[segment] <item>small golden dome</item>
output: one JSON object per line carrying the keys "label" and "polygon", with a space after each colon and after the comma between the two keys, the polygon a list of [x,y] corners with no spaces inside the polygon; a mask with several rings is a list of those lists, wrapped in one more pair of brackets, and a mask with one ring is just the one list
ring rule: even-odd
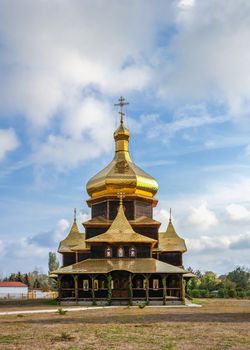
{"label": "small golden dome", "polygon": [[153,198],[159,188],[156,180],[136,165],[131,159],[129,152],[129,143],[130,133],[128,129],[124,127],[123,120],[123,113],[120,111],[121,117],[120,125],[114,133],[114,137],[116,146],[115,155],[112,161],[107,166],[88,181],[87,186],[87,191],[90,197],[93,199],[104,196],[108,196],[117,195],[118,192],[122,192],[128,195],[136,195],[148,198]]}

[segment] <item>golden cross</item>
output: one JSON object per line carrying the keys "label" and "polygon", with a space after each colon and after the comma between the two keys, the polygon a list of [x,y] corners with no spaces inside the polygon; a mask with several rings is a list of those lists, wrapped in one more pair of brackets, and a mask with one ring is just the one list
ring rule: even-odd
{"label": "golden cross", "polygon": [[125,102],[125,98],[121,96],[118,101],[120,102],[116,104],[113,105],[116,106],[120,106],[120,112],[119,110],[120,118],[120,122],[122,126],[123,124],[123,118],[125,114],[123,111],[123,108],[124,106],[130,104],[127,102]]}

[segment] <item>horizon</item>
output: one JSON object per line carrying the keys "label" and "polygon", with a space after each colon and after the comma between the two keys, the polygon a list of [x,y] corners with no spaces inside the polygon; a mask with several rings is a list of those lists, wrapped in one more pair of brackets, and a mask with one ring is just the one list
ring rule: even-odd
{"label": "horizon", "polygon": [[118,108],[114,106],[122,94],[129,103],[125,108],[124,122],[130,131],[130,152],[134,162],[157,180],[159,187],[156,197],[159,201],[154,211],[154,218],[162,223],[160,231],[166,231],[170,208],[172,208],[172,221],[178,235],[186,240],[187,250],[183,257],[185,267],[224,274],[239,266],[250,267],[250,162],[250,54],[248,41],[250,36],[250,7],[247,1],[236,2],[232,0],[201,2],[189,0],[122,2],[71,2],[67,0],[62,3],[24,0],[11,2],[3,1],[0,16],[0,192],[0,277],[15,272],[30,272],[36,267],[47,272],[48,253],[57,251],[59,241],[65,238],[71,226],[76,208],[78,228],[83,232],[82,222],[89,218],[86,187],[87,181],[111,161],[114,153],[113,133],[119,122]]}

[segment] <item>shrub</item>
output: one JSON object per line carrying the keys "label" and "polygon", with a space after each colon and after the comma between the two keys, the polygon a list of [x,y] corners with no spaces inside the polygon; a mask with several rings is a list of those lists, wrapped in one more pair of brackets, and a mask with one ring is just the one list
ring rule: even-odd
{"label": "shrub", "polygon": [[246,296],[246,291],[242,290],[237,292],[237,296],[240,298],[245,298]]}
{"label": "shrub", "polygon": [[218,293],[218,297],[221,298],[225,298],[229,295],[228,294],[226,289],[219,289]]}
{"label": "shrub", "polygon": [[228,290],[228,296],[231,298],[235,298],[237,295],[237,293],[235,289],[232,289]]}
{"label": "shrub", "polygon": [[138,305],[139,308],[141,309],[145,308],[148,304],[149,303],[145,302],[143,303]]}
{"label": "shrub", "polygon": [[210,295],[209,294],[208,290],[204,289],[203,289],[201,290],[200,291],[200,297],[202,298],[206,298]]}
{"label": "shrub", "polygon": [[199,298],[200,296],[200,290],[198,289],[193,289],[191,292],[191,296],[194,298]]}
{"label": "shrub", "polygon": [[57,310],[57,313],[60,315],[65,315],[67,312],[67,310],[64,310],[60,308]]}

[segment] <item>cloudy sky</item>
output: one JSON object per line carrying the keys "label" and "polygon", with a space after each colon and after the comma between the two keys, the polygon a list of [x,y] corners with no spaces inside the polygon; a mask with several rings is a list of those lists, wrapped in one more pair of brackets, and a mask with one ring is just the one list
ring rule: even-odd
{"label": "cloudy sky", "polygon": [[48,252],[57,249],[59,240],[65,237],[72,222],[73,208],[77,207],[79,226],[90,214],[85,202],[87,196],[85,185],[88,179],[111,160],[114,152],[113,132],[118,123],[117,107],[112,106],[122,94],[130,103],[126,110],[126,123],[132,134],[130,148],[134,161],[158,180],[160,189],[157,196],[159,203],[155,211],[155,217],[162,222],[161,230],[165,230],[170,206],[177,232],[186,240],[188,251],[185,255],[185,265],[221,273],[232,270],[237,264],[249,267],[250,247],[250,10],[250,2],[246,0],[158,0],[154,1],[50,0],[0,0],[0,265],[0,276],[15,271],[29,271],[36,266],[46,272]]}

